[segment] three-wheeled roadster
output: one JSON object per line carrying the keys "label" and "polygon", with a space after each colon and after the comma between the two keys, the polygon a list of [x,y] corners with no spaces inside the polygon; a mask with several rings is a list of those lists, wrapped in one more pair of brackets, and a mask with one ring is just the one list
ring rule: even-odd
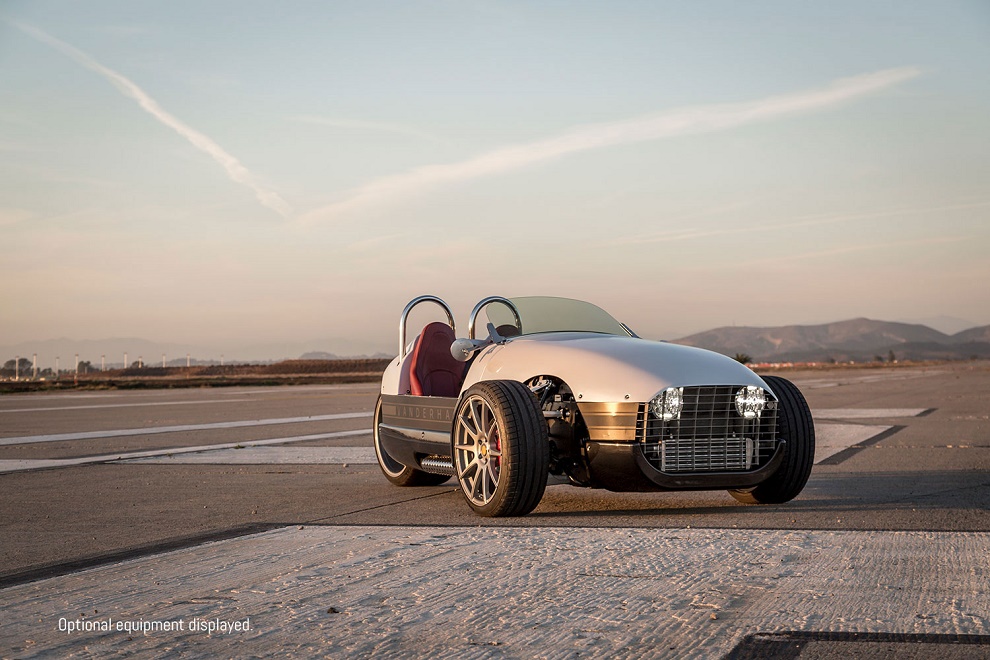
{"label": "three-wheeled roadster", "polygon": [[[576,486],[605,488],[614,491],[725,490],[744,503],[783,503],[797,496],[806,484],[814,459],[815,435],[811,414],[802,393],[789,381],[775,376],[761,377],[732,358],[700,349],[642,339],[601,309],[589,303],[554,297],[483,298],[470,313],[466,338],[457,339],[453,312],[439,297],[421,296],[408,303],[399,321],[399,353],[385,371],[374,415],[374,442],[380,468],[388,480],[399,486],[437,485],[456,477],[468,505],[482,516],[510,516],[527,514],[541,502],[549,475],[560,475]],[[413,341],[407,344],[408,313],[424,301],[440,306],[446,320],[427,324]],[[481,312],[487,317],[485,338],[475,338]]]}

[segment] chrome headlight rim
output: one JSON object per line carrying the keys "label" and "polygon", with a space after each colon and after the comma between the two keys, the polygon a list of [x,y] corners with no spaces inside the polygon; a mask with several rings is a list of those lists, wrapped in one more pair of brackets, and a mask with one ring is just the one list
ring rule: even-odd
{"label": "chrome headlight rim", "polygon": [[683,408],[684,399],[683,395],[684,387],[668,387],[656,394],[651,400],[649,406],[653,416],[666,422],[679,419]]}
{"label": "chrome headlight rim", "polygon": [[737,392],[735,398],[735,405],[737,413],[745,419],[750,420],[759,419],[767,407],[768,402],[770,398],[766,389],[762,387],[754,385],[748,385],[740,388]]}

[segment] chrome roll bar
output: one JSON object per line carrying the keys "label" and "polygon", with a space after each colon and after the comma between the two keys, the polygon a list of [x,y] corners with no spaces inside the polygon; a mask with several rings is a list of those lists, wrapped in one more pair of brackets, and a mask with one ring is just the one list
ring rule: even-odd
{"label": "chrome roll bar", "polygon": [[408,315],[414,307],[423,302],[432,302],[436,303],[443,308],[448,320],[448,324],[451,328],[456,333],[455,323],[453,314],[449,306],[443,300],[438,297],[430,295],[423,295],[415,298],[406,305],[401,314],[399,324],[399,356],[400,360],[404,358],[406,354],[406,328]]}
{"label": "chrome roll bar", "polygon": [[490,303],[497,302],[501,303],[507,306],[513,314],[515,318],[516,327],[522,332],[522,325],[520,316],[518,311],[514,304],[507,298],[499,296],[489,296],[478,302],[473,309],[470,315],[468,325],[468,337],[475,340],[475,328],[477,317],[481,310]]}

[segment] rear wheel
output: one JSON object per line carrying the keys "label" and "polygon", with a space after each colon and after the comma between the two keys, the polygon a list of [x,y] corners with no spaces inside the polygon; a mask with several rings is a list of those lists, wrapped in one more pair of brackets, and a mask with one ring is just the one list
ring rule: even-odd
{"label": "rear wheel", "polygon": [[448,480],[450,476],[433,474],[409,467],[390,457],[381,444],[379,427],[381,416],[381,396],[375,406],[373,435],[375,451],[379,466],[385,477],[392,483],[398,486],[434,486],[442,484]]}
{"label": "rear wheel", "polygon": [[785,454],[782,464],[771,477],[752,489],[728,491],[736,500],[749,504],[775,504],[787,502],[796,497],[804,488],[812,470],[815,448],[815,431],[812,417],[808,404],[798,388],[791,382],[781,377],[765,376],[764,380],[778,397],[778,417],[777,421],[778,435],[786,441]]}
{"label": "rear wheel", "polygon": [[455,469],[462,492],[469,506],[480,515],[489,517],[526,515],[538,505],[546,488],[549,460],[549,444],[546,424],[536,399],[528,388],[516,381],[483,381],[472,386],[466,393],[456,412],[452,441]]}

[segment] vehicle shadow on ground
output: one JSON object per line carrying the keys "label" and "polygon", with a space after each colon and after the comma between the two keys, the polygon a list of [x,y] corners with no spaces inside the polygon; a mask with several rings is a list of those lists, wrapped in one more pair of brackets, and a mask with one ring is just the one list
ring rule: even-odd
{"label": "vehicle shadow on ground", "polygon": [[569,522],[581,525],[677,526],[842,529],[897,529],[974,531],[990,529],[990,474],[983,472],[940,471],[936,472],[891,472],[862,474],[824,475],[813,479],[797,499],[780,505],[751,505],[738,503],[725,491],[626,493],[554,487],[548,490],[539,508],[527,517],[532,523],[559,525]]}

